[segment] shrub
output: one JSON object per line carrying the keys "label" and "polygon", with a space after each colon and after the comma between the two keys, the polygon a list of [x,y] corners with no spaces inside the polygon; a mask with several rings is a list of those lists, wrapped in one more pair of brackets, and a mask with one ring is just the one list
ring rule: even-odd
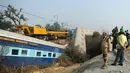
{"label": "shrub", "polygon": [[68,46],[65,50],[66,55],[69,56],[70,60],[75,63],[80,63],[86,61],[87,58],[86,55],[82,54],[79,49],[80,49],[80,46],[74,46],[74,42],[72,41],[71,41]]}

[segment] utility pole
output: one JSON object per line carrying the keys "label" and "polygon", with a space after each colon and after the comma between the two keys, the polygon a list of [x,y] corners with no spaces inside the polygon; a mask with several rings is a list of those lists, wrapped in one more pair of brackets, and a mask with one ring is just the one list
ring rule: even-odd
{"label": "utility pole", "polygon": [[64,23],[62,21],[61,26],[63,30],[64,27]]}
{"label": "utility pole", "polygon": [[56,18],[56,22],[58,22],[58,15],[54,15],[54,18]]}
{"label": "utility pole", "polygon": [[[54,23],[58,24],[58,15],[54,15],[54,17],[56,20],[56,22]],[[56,25],[55,27],[56,31],[60,30],[59,29],[58,30]]]}

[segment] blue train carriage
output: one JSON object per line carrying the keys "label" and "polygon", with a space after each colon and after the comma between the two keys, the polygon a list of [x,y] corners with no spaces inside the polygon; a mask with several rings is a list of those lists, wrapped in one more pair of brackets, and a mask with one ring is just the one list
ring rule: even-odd
{"label": "blue train carriage", "polygon": [[54,63],[55,63],[57,57],[58,59],[59,55],[60,57],[64,48],[64,46],[58,45],[53,43],[40,40],[30,37],[19,34],[6,31],[2,30],[0,30],[0,55],[4,56],[3,57],[2,62],[4,65],[11,66],[18,66],[25,65],[23,66],[29,65],[46,66],[50,65]]}

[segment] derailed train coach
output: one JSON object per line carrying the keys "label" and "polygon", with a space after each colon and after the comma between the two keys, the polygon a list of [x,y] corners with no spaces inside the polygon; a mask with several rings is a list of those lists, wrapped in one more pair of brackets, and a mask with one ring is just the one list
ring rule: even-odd
{"label": "derailed train coach", "polygon": [[25,66],[30,65],[43,66],[47,66],[52,64],[55,63],[56,59],[57,58],[61,55],[64,48],[64,46],[63,46],[49,42],[48,42],[41,40],[26,36],[19,34],[6,31],[2,30],[0,30],[0,56],[2,64],[9,66],[23,66],[23,65]]}

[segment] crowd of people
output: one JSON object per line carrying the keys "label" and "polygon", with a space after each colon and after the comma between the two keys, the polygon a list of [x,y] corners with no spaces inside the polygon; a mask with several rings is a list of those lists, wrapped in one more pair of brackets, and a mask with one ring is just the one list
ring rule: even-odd
{"label": "crowd of people", "polygon": [[116,56],[114,63],[113,63],[110,65],[116,66],[117,64],[121,66],[123,66],[124,58],[124,50],[125,50],[129,47],[130,43],[129,44],[130,39],[130,35],[128,30],[125,31],[123,27],[123,25],[120,29],[120,31],[118,31],[118,27],[116,27],[112,30],[112,34],[109,35],[105,32],[102,33],[102,42],[101,46],[103,57],[104,63],[102,67],[103,69],[106,68],[107,68],[108,54],[109,52],[117,50],[115,51],[117,51]]}

